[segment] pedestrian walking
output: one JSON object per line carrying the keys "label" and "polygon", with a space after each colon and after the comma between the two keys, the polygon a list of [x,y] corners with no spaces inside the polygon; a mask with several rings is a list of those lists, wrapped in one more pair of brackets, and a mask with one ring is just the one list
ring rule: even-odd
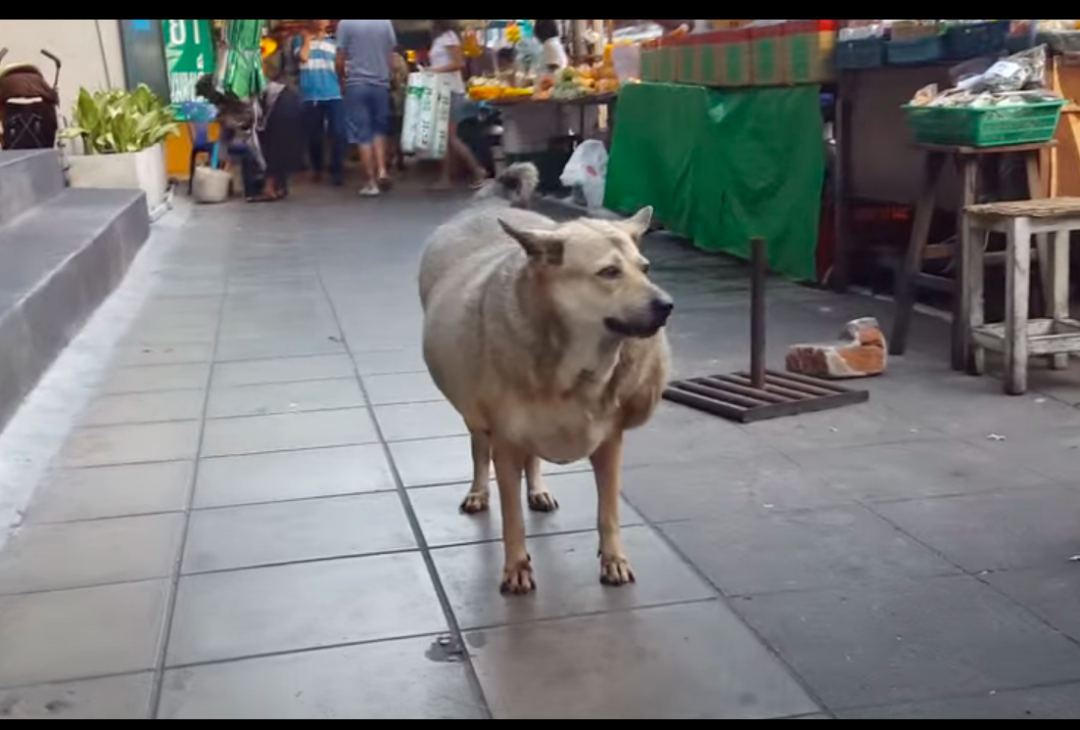
{"label": "pedestrian walking", "polygon": [[366,197],[377,196],[392,185],[387,165],[387,139],[391,132],[392,117],[390,89],[392,58],[397,41],[391,20],[359,19],[340,20],[337,30],[337,69],[344,78],[344,104],[346,133],[349,143],[358,145],[366,181],[359,194]]}
{"label": "pedestrian walking", "polygon": [[293,53],[299,65],[299,78],[310,162],[315,179],[320,181],[326,163],[324,143],[328,135],[331,141],[330,154],[330,174],[332,185],[342,185],[345,148],[345,129],[344,106],[340,81],[336,69],[337,43],[329,33],[330,20],[310,20],[311,26],[293,41]]}

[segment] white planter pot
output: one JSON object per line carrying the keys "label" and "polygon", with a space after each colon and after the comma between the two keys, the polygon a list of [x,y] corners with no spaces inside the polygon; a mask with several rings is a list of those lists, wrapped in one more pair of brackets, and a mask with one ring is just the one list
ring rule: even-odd
{"label": "white planter pot", "polygon": [[154,211],[164,202],[167,188],[167,180],[163,145],[159,144],[135,153],[82,155],[68,155],[68,179],[71,186],[82,188],[139,189],[145,193],[149,211]]}

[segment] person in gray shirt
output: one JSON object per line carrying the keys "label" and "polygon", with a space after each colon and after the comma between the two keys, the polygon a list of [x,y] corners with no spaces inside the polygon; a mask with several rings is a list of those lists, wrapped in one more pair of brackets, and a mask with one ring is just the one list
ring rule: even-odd
{"label": "person in gray shirt", "polygon": [[390,20],[357,19],[353,20],[340,20],[336,31],[338,72],[344,79],[344,103],[348,141],[359,146],[366,179],[360,194],[367,197],[380,195],[380,190],[388,190],[391,182],[386,162],[386,140],[391,131],[392,116],[390,91],[391,69],[391,56],[397,43],[396,34]]}

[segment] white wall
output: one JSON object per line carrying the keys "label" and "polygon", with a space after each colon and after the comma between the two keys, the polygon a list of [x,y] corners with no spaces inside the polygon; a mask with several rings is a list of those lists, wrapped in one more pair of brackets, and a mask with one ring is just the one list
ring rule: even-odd
{"label": "white wall", "polygon": [[[43,47],[60,58],[63,64],[59,82],[61,101],[60,113],[70,119],[72,106],[80,88],[85,87],[90,90],[108,88],[123,88],[125,84],[122,50],[118,20],[90,20],[86,19],[54,20],[2,19],[0,23],[0,48],[6,47],[10,50],[2,63],[29,62],[37,64],[51,84],[54,72],[53,63],[39,53]],[[102,35],[99,44],[98,27]]]}

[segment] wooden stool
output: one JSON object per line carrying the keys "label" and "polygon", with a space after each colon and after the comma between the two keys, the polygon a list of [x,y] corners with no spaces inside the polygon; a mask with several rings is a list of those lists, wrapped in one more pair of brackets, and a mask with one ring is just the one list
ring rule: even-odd
{"label": "wooden stool", "polygon": [[922,273],[923,260],[953,258],[956,247],[949,243],[927,244],[937,197],[937,191],[947,160],[951,157],[960,174],[962,191],[957,222],[957,240],[961,229],[963,209],[977,203],[980,159],[988,155],[1019,154],[1024,155],[1029,197],[1035,199],[1043,197],[1039,166],[1040,152],[1057,144],[1051,141],[1046,143],[988,147],[982,148],[917,144],[917,148],[926,152],[923,185],[916,207],[906,257],[900,269],[896,285],[896,312],[889,343],[889,354],[902,355],[905,351],[917,290],[921,287],[951,293],[953,298],[952,367],[957,370],[965,369],[966,324],[961,314],[960,276],[953,279]]}
{"label": "wooden stool", "polygon": [[[1005,357],[1005,393],[1016,395],[1026,393],[1028,359],[1030,355],[1051,357],[1051,367],[1059,370],[1068,366],[1068,353],[1080,353],[1080,322],[1069,318],[1069,235],[1080,228],[1080,198],[1049,198],[1040,200],[1004,202],[970,206],[963,213],[961,239],[966,243],[962,250],[960,272],[962,312],[968,335],[964,339],[963,355],[968,371],[979,376],[984,372],[984,349],[1003,352]],[[994,231],[1007,235],[1006,322],[984,325],[983,293],[984,253],[981,237],[972,235],[973,230]],[[1047,319],[1028,320],[1031,235],[1050,234],[1052,251],[1044,260],[1052,283],[1049,292],[1052,305]]]}

